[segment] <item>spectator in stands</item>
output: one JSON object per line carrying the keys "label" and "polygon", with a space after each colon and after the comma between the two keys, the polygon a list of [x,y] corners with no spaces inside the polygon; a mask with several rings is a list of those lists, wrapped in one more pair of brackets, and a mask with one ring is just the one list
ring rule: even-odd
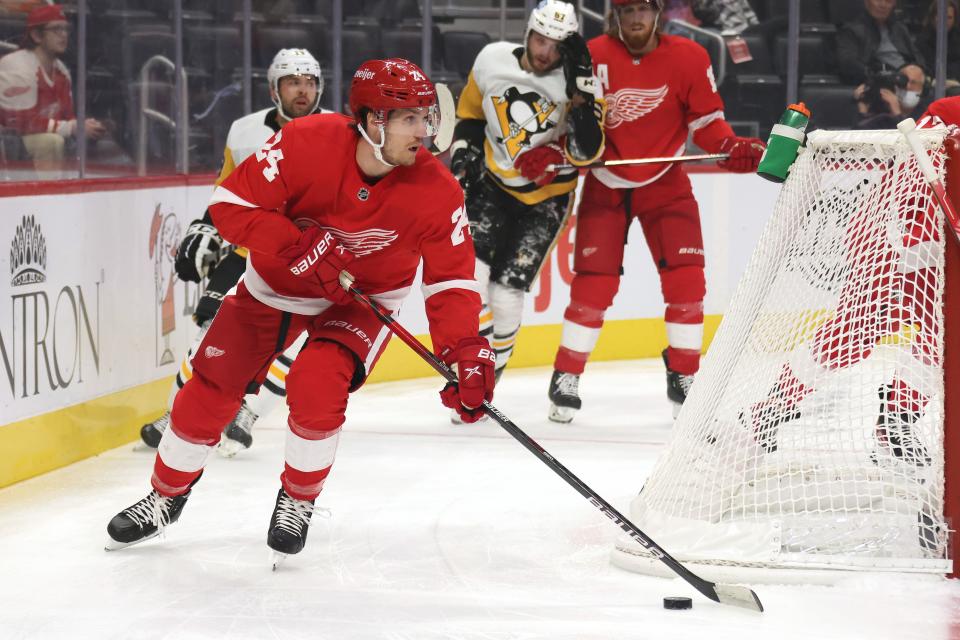
{"label": "spectator in stands", "polygon": [[837,54],[839,75],[849,84],[862,84],[867,80],[868,70],[872,68],[885,68],[892,71],[901,69],[906,65],[924,66],[924,60],[907,27],[893,15],[897,0],[864,0],[864,12],[857,18],[841,26],[837,36]]}
{"label": "spectator in stands", "polygon": [[917,118],[926,110],[930,103],[927,89],[930,83],[921,67],[909,63],[894,73],[882,71],[871,74],[866,82],[855,89],[854,94],[862,119],[856,126],[857,129],[886,129],[895,128],[900,121],[910,117]]}
{"label": "spectator in stands", "polygon": [[700,26],[702,21],[695,15],[692,4],[695,0],[666,0],[663,4],[662,17],[663,22],[674,20],[680,20],[696,26]]}
{"label": "spectator in stands", "polygon": [[[957,17],[960,12],[960,0],[948,0],[946,9],[947,13],[947,73],[946,77],[950,80],[960,81],[960,32]],[[929,71],[933,74],[935,70],[937,31],[937,0],[932,0],[923,23],[923,29],[917,39],[917,44],[922,56],[929,63]]]}
{"label": "spectator in stands", "polygon": [[747,0],[692,0],[691,4],[694,14],[701,22],[703,27],[719,30],[723,35],[738,34],[751,27],[759,25],[758,17]]}
{"label": "spectator in stands", "polygon": [[[38,171],[59,171],[63,163],[65,140],[76,134],[77,122],[74,113],[70,72],[59,58],[67,49],[70,27],[59,5],[43,5],[28,13],[23,48],[0,59],[0,113],[4,126],[14,129],[21,135],[25,147]],[[95,119],[87,118],[84,125],[87,138],[96,139],[106,133],[103,125]]]}

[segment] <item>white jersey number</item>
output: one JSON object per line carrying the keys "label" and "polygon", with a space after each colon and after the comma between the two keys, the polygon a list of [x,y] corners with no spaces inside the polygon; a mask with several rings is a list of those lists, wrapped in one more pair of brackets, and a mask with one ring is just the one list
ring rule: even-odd
{"label": "white jersey number", "polygon": [[262,172],[265,179],[269,182],[273,182],[279,174],[279,169],[278,162],[284,158],[282,150],[272,148],[281,141],[282,136],[282,132],[278,132],[272,139],[267,141],[264,146],[257,150],[256,157],[258,162],[262,162],[266,159],[267,165]]}
{"label": "white jersey number", "polygon": [[466,214],[465,207],[462,206],[453,212],[451,219],[455,226],[451,236],[451,241],[453,246],[457,246],[461,244],[465,241],[465,231],[469,234],[469,222]]}

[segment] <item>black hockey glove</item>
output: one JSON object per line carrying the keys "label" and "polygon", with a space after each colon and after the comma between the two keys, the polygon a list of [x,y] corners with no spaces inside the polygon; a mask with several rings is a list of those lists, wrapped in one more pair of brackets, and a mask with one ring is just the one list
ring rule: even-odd
{"label": "black hockey glove", "polygon": [[215,227],[200,220],[194,220],[189,227],[177,251],[174,265],[177,275],[181,280],[199,283],[207,274],[210,268],[220,261],[223,240]]}
{"label": "black hockey glove", "polygon": [[473,188],[482,177],[484,169],[484,150],[465,140],[461,139],[454,142],[451,146],[452,151],[450,169],[454,176],[460,183],[462,189],[466,192]]}
{"label": "black hockey glove", "polygon": [[586,43],[582,36],[578,33],[574,32],[559,44],[566,83],[566,93],[569,99],[579,95],[587,101],[592,102],[595,98],[595,80],[593,74],[592,59]]}

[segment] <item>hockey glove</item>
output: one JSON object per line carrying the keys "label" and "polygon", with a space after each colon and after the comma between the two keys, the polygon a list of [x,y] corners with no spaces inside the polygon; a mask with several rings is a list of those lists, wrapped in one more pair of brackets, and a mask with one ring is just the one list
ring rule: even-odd
{"label": "hockey glove", "polygon": [[548,171],[547,166],[566,163],[566,158],[562,149],[558,144],[551,143],[532,148],[517,157],[514,162],[515,169],[519,171],[523,177],[533,182],[539,187],[550,183],[557,175],[556,169]]}
{"label": "hockey glove", "polygon": [[457,140],[451,146],[452,151],[450,169],[459,182],[465,193],[476,185],[483,175],[484,167],[484,151],[466,140]]}
{"label": "hockey glove", "polygon": [[595,100],[595,80],[593,71],[591,55],[585,40],[579,33],[574,32],[565,39],[559,45],[566,83],[566,96],[571,99],[578,95],[588,102]]}
{"label": "hockey glove", "polygon": [[188,228],[185,235],[178,248],[174,263],[175,271],[181,280],[198,283],[206,277],[210,268],[219,262],[221,249],[223,248],[223,240],[215,227],[200,220],[194,220]]}
{"label": "hockey glove", "polygon": [[318,226],[312,226],[302,232],[298,241],[280,253],[279,258],[287,262],[290,273],[301,278],[315,278],[323,293],[323,297],[338,305],[348,304],[354,298],[340,285],[339,278],[341,270],[347,269],[355,258],[328,230]]}
{"label": "hockey glove", "polygon": [[750,173],[756,171],[765,150],[765,145],[760,139],[731,136],[721,140],[720,153],[729,153],[729,158],[718,163],[719,167],[735,173]]}
{"label": "hockey glove", "polygon": [[461,339],[454,349],[447,349],[442,355],[444,362],[457,372],[458,382],[449,382],[440,393],[442,404],[456,411],[465,423],[472,423],[480,420],[484,413],[482,409],[483,402],[492,400],[495,381],[495,371],[496,357],[486,338],[477,336]]}

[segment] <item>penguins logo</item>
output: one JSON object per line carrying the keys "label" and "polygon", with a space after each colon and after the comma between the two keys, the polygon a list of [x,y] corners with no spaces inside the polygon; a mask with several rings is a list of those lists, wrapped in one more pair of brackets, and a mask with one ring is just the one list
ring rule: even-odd
{"label": "penguins logo", "polygon": [[500,140],[504,145],[511,159],[515,158],[523,148],[530,146],[533,135],[545,133],[557,125],[549,119],[558,106],[535,92],[520,93],[516,87],[509,87],[502,97],[493,96],[492,99],[501,128],[502,136]]}

